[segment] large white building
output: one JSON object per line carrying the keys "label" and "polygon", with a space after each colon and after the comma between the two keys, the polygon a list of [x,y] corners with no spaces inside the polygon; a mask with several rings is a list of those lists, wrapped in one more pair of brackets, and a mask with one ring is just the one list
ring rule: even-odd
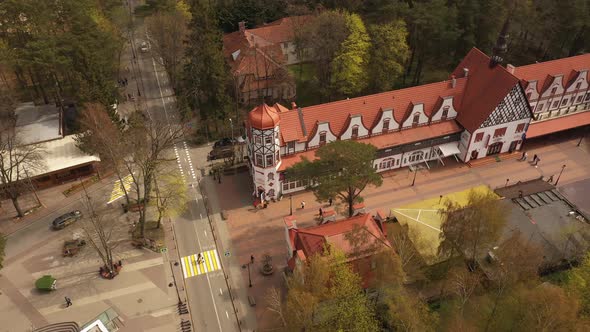
{"label": "large white building", "polygon": [[429,167],[432,162],[444,162],[444,158],[453,156],[464,162],[489,156],[519,150],[525,139],[590,124],[590,100],[589,81],[590,54],[519,67],[499,65],[501,58],[488,56],[474,47],[452,73],[450,80],[303,108],[292,106],[290,110],[278,104],[270,106],[263,104],[250,111],[246,125],[248,151],[254,188],[270,197],[305,189],[305,183],[290,181],[284,171],[305,157],[313,161],[317,148],[332,141],[352,139],[374,145],[378,151],[373,165],[378,172],[420,164]]}

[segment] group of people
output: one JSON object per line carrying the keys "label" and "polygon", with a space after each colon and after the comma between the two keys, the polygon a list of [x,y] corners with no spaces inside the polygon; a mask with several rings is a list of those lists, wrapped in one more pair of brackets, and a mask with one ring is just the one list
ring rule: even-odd
{"label": "group of people", "polygon": [[118,82],[119,86],[122,87],[126,87],[128,84],[128,79],[126,78],[122,78],[124,79],[119,79]]}
{"label": "group of people", "polygon": [[[534,154],[532,161],[530,162],[532,166],[538,167],[538,163],[540,160],[540,159],[537,154]],[[523,152],[521,158],[517,159],[520,161],[526,161],[528,158],[528,152],[524,151]]]}

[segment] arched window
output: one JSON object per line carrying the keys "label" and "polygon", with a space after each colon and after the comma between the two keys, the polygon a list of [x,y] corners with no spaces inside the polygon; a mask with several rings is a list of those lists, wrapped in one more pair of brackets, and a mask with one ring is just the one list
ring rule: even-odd
{"label": "arched window", "polygon": [[420,113],[415,113],[413,117],[413,121],[412,126],[414,127],[418,126],[420,117]]}
{"label": "arched window", "polygon": [[324,131],[319,133],[319,144],[321,145],[325,145],[326,143],[326,132]]}
{"label": "arched window", "polygon": [[274,180],[274,173],[270,172],[272,173],[269,173],[267,177],[268,179],[268,181],[270,181]]}
{"label": "arched window", "polygon": [[383,124],[383,130],[382,128],[383,133],[387,133],[389,131],[390,119],[384,119]]}
{"label": "arched window", "polygon": [[413,152],[409,157],[409,162],[412,163],[423,160],[424,152],[422,151],[415,151],[417,152]]}
{"label": "arched window", "polygon": [[446,120],[447,116],[448,116],[448,112],[450,108],[450,106],[444,106],[443,108],[442,117],[441,115],[441,120]]}
{"label": "arched window", "polygon": [[352,127],[352,135],[351,135],[353,139],[356,139],[358,136],[359,127],[360,126],[356,125]]}

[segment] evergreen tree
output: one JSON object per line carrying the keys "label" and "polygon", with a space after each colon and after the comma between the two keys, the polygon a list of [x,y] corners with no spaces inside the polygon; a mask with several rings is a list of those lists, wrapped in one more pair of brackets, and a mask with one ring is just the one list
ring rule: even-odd
{"label": "evergreen tree", "polygon": [[183,96],[193,110],[198,109],[202,119],[223,119],[231,109],[231,99],[229,94],[231,83],[229,68],[224,59],[222,48],[222,34],[218,27],[213,8],[204,1],[194,1],[191,5],[191,21],[189,25],[190,32],[186,50],[183,83]]}

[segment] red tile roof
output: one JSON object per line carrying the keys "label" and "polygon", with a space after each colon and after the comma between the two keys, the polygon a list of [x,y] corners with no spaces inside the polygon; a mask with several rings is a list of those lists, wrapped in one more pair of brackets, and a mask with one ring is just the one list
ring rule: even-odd
{"label": "red tile roof", "polygon": [[295,36],[295,31],[300,28],[311,20],[314,16],[308,15],[302,16],[295,16],[283,18],[278,20],[256,28],[246,30],[250,33],[272,43],[280,43],[293,41]]}
{"label": "red tile roof", "polygon": [[463,67],[469,70],[467,83],[458,112],[457,121],[472,134],[483,123],[514,86],[519,82],[518,78],[509,73],[503,66],[499,65],[489,68],[490,58],[486,55],[476,48],[472,48],[466,56],[456,68],[452,74],[459,78],[464,76]]}
{"label": "red tile roof", "polygon": [[586,111],[581,113],[566,116],[551,120],[548,120],[530,124],[528,129],[526,133],[526,138],[532,138],[552,133],[557,132],[590,124],[590,112]]}
{"label": "red tile roof", "polygon": [[279,115],[280,108],[276,107],[277,104],[271,107],[264,103],[255,108],[249,112],[249,125],[257,129],[268,129],[276,127],[280,120]]}
{"label": "red tile roof", "polygon": [[[382,110],[393,109],[394,119],[401,125],[408,115],[412,104],[424,104],[424,113],[430,117],[435,110],[434,106],[438,104],[441,97],[453,96],[453,105],[457,110],[461,102],[461,97],[466,84],[466,79],[460,77],[456,82],[456,86],[452,89],[450,81],[444,81],[392,91],[344,100],[302,108],[304,126],[308,135],[312,134],[318,122],[329,122],[331,131],[337,135],[345,130],[345,125],[351,115],[361,115],[363,125],[371,130]],[[282,127],[287,129],[288,133],[283,135],[283,140],[287,142],[295,140],[304,141],[308,138],[303,131],[301,121],[295,109],[285,113],[280,114]]]}
{"label": "red tile roof", "polygon": [[342,251],[347,255],[353,253],[354,249],[346,237],[346,235],[358,227],[364,227],[370,234],[366,242],[360,250],[371,248],[374,244],[390,246],[388,241],[375,221],[370,214],[363,214],[354,217],[317,226],[297,230],[296,250],[302,250],[306,257],[316,254],[322,253],[325,244],[329,244]]}
{"label": "red tile roof", "polygon": [[[586,70],[590,69],[590,53],[581,55],[538,63],[517,67],[514,69],[514,75],[520,79],[529,82],[534,81],[538,81],[537,85],[537,89],[540,89],[548,83],[550,84],[553,76],[564,75],[563,83],[565,88],[576,74],[581,70],[586,69]],[[588,73],[587,79],[590,80],[590,73]],[[549,78],[550,82],[546,82]]]}
{"label": "red tile roof", "polygon": [[[392,147],[428,139],[457,133],[463,130],[454,119],[441,122],[409,129],[402,130],[381,135],[374,136],[358,140],[359,142],[373,145],[378,149]],[[279,172],[283,171],[301,161],[304,157],[311,161],[317,159],[315,153],[318,149],[314,149],[282,157],[281,164],[278,170]],[[281,121],[285,120],[281,115]],[[282,131],[285,125],[281,125]]]}

